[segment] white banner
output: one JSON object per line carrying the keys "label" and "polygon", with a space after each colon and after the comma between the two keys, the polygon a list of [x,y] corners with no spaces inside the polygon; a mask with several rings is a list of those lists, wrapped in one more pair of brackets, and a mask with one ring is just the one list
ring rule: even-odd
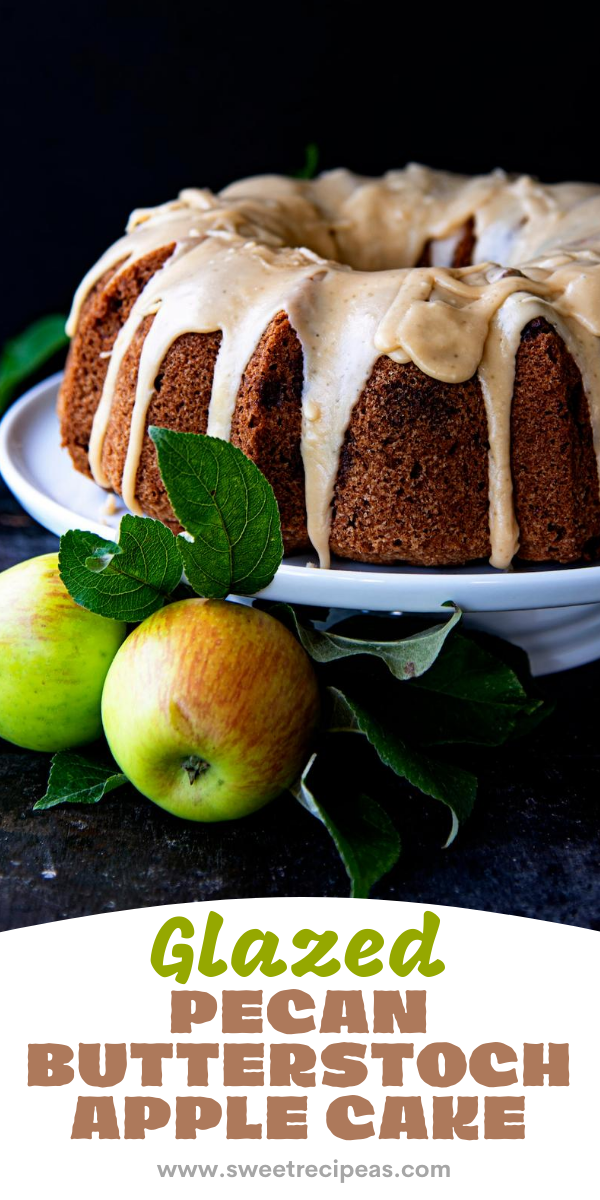
{"label": "white banner", "polygon": [[591,1196],[597,1192],[598,935],[584,930],[477,911],[393,902],[287,898],[186,904],[96,916],[2,933],[2,1189],[5,1197],[162,1197],[203,1193],[218,1197],[288,1194],[325,1196],[410,1194],[455,1197]]}

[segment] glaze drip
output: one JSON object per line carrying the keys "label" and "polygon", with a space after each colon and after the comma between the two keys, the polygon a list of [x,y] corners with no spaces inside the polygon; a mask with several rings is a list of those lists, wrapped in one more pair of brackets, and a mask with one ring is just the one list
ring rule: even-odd
{"label": "glaze drip", "polygon": [[[101,460],[119,369],[142,321],[154,316],[143,346],[122,485],[124,501],[137,512],[136,479],[155,379],[169,347],[183,334],[221,332],[208,418],[208,433],[228,440],[236,399],[245,369],[267,325],[280,312],[286,312],[303,350],[302,441],[309,536],[323,567],[328,565],[332,500],[341,449],[353,409],[380,355],[409,363],[436,379],[455,384],[479,375],[488,421],[491,564],[505,569],[518,549],[519,533],[513,508],[510,460],[510,420],[516,356],[524,326],[541,315],[559,331],[581,372],[588,402],[597,460],[600,464],[600,188],[583,184],[542,185],[528,177],[510,178],[500,171],[470,179],[413,165],[373,181],[339,169],[307,182],[271,175],[240,181],[216,195],[208,190],[186,189],[175,202],[132,213],[126,234],[99,261],[78,288],[67,329],[73,335],[86,297],[107,270],[123,271],[153,251],[174,243],[176,250],[143,290],[115,341],[90,441],[90,463],[96,481],[107,486]],[[453,248],[469,220],[474,219],[474,266],[451,268]],[[414,267],[429,245],[431,266]]]}

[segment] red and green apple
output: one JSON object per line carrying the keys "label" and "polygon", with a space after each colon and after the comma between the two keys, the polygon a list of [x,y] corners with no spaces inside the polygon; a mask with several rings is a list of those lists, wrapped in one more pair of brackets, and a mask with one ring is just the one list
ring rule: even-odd
{"label": "red and green apple", "polygon": [[191,599],[172,603],[149,617],[131,633],[117,654],[108,673],[102,700],[102,717],[109,746],[122,771],[141,793],[172,813],[185,818],[206,822],[242,817],[267,803],[293,782],[306,760],[319,718],[319,690],[311,660],[290,632],[273,617],[249,606],[226,601]]}

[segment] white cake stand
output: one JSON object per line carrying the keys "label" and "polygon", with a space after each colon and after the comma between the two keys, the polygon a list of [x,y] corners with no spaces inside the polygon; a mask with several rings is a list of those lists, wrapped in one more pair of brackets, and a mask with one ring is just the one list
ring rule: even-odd
{"label": "white cake stand", "polygon": [[[388,612],[441,613],[444,602],[452,600],[464,610],[466,625],[502,636],[528,651],[533,673],[538,675],[579,665],[600,657],[600,565],[520,569],[504,573],[482,565],[457,569],[375,567],[339,561],[329,570],[320,570],[311,555],[285,559],[271,585],[261,594],[265,598],[338,609]],[[112,536],[125,509],[89,480],[74,472],[67,452],[61,448],[55,408],[60,375],[55,375],[29,391],[8,410],[0,425],[0,470],[7,484],[29,514],[57,536],[74,527],[88,529],[108,538]]]}

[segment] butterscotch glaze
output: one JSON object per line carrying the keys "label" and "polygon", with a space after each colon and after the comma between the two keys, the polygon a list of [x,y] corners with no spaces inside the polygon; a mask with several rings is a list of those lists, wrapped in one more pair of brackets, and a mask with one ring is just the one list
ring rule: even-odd
{"label": "butterscotch glaze", "polygon": [[[187,189],[174,202],[132,213],[126,234],[100,260],[78,288],[67,329],[74,334],[85,297],[107,270],[124,270],[153,251],[174,244],[173,254],[144,288],[114,344],[90,442],[90,461],[95,480],[106,487],[101,455],[120,367],[142,320],[154,316],[143,346],[122,486],[124,501],[137,512],[136,479],[155,380],[168,349],[184,333],[222,331],[208,417],[208,433],[227,440],[243,373],[264,331],[276,313],[286,312],[303,350],[302,441],[309,536],[323,566],[328,565],[331,507],[340,452],[353,409],[380,355],[401,363],[411,361],[435,379],[457,384],[478,373],[488,420],[491,563],[505,569],[518,549],[519,533],[513,508],[510,457],[510,417],[516,357],[523,329],[535,316],[543,316],[561,335],[580,370],[589,405],[595,449],[600,471],[600,187],[583,184],[543,185],[528,177],[510,178],[500,171],[470,179],[412,165],[373,181],[339,169],[307,182],[269,175],[238,182],[216,195],[207,190]],[[450,267],[457,239],[469,219],[474,218],[475,266]],[[414,267],[428,245],[432,266]]]}

